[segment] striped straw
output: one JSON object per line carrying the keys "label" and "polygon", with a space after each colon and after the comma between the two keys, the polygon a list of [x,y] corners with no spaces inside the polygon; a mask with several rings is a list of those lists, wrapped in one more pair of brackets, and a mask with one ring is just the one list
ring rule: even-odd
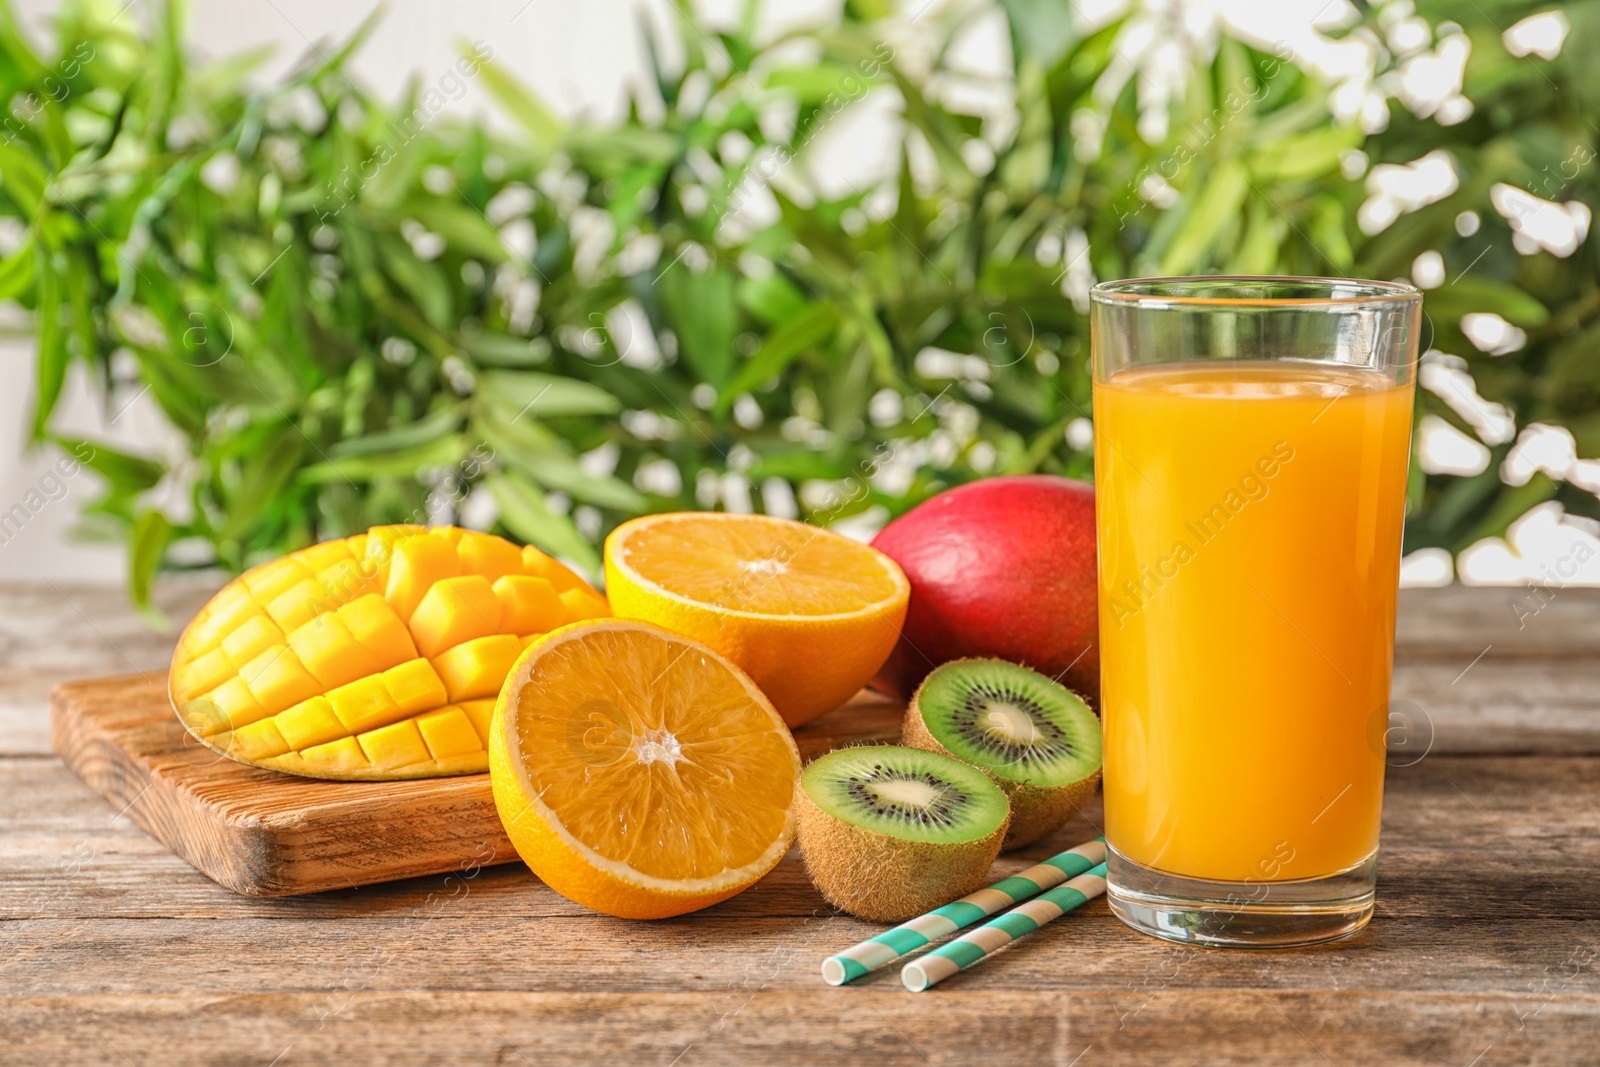
{"label": "striped straw", "polygon": [[1103,837],[1070,848],[1028,869],[860,943],[822,961],[822,976],[828,984],[838,986],[867,974],[915,950],[1084,873],[1105,860],[1105,845]]}
{"label": "striped straw", "polygon": [[906,965],[902,970],[902,981],[906,989],[918,993],[958,972],[969,968],[1000,948],[1102,894],[1106,886],[1106,866],[1103,862],[1088,872],[1021,905],[1007,913]]}

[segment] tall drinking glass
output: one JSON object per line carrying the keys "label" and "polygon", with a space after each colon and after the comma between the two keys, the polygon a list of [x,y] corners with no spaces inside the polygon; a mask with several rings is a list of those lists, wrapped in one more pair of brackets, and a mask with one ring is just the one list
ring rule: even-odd
{"label": "tall drinking glass", "polygon": [[1233,946],[1289,946],[1331,939],[1359,930],[1373,913],[1398,578],[1421,294],[1407,285],[1319,278],[1208,277],[1101,283],[1091,294],[1108,899],[1115,914],[1136,929],[1171,940]]}

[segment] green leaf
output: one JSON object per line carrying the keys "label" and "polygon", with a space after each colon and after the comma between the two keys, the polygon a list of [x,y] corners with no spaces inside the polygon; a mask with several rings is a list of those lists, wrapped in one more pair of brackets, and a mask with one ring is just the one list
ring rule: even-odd
{"label": "green leaf", "polygon": [[31,437],[35,442],[44,438],[49,419],[61,394],[69,361],[69,355],[61,323],[64,307],[61,298],[58,276],[47,255],[39,255],[35,266],[38,273],[35,324],[37,355],[37,394],[32,423]]}
{"label": "green leaf", "polygon": [[1347,233],[1345,208],[1337,199],[1329,196],[1319,200],[1312,212],[1309,222],[1309,236],[1316,249],[1331,263],[1341,271],[1348,271],[1353,264],[1354,256]]}
{"label": "green leaf", "polygon": [[1536,472],[1528,483],[1522,486],[1507,489],[1498,495],[1489,511],[1467,532],[1461,537],[1461,543],[1470,544],[1487,537],[1504,536],[1510,525],[1533,507],[1554,497],[1561,486],[1542,472]]}
{"label": "green leaf", "polygon": [[633,514],[641,513],[646,508],[646,499],[630,485],[612,476],[598,476],[585,472],[560,439],[532,420],[524,419],[510,423],[504,421],[491,409],[486,409],[471,427],[491,448],[497,463],[514,468],[545,488],[566,492],[576,500]]}
{"label": "green leaf", "polygon": [[570,269],[573,249],[571,233],[566,225],[560,224],[540,235],[531,266],[541,278],[549,279],[567,273]]}
{"label": "green leaf", "polygon": [[1266,142],[1253,147],[1248,158],[1249,171],[1259,181],[1288,183],[1302,181],[1332,173],[1338,169],[1342,153],[1361,144],[1363,138],[1359,126],[1351,123],[1314,130],[1285,139]]}
{"label": "green leaf", "polygon": [[600,130],[586,128],[570,131],[563,146],[585,165],[601,174],[617,174],[632,166],[645,165],[653,171],[670,163],[676,158],[682,146],[680,138],[668,132],[643,129]]}
{"label": "green leaf", "polygon": [[1281,246],[1288,231],[1287,221],[1259,198],[1251,202],[1248,209],[1248,222],[1243,240],[1227,260],[1226,272],[1231,274],[1260,275],[1272,274],[1278,265]]}
{"label": "green leaf", "polygon": [[276,498],[293,479],[309,443],[295,426],[285,426],[278,429],[267,441],[264,446],[247,457],[240,483],[229,495],[229,513],[219,532],[220,539],[233,540],[247,534],[262,515],[277,502]]}
{"label": "green leaf", "polygon": [[832,480],[839,478],[843,471],[839,457],[809,449],[773,447],[763,452],[749,472],[751,478],[758,481],[774,477],[782,478],[794,482],[799,482],[811,479]]}
{"label": "green leaf", "polygon": [[813,105],[823,102],[831,94],[841,100],[857,98],[863,91],[866,82],[860,73],[853,68],[835,64],[824,63],[816,66],[779,68],[770,72],[764,81],[769,88],[785,90],[803,105]]}
{"label": "green leaf", "polygon": [[427,446],[459,429],[463,418],[462,412],[457,405],[447,405],[412,423],[389,431],[341,440],[328,450],[329,456],[335,460],[347,457],[386,454]]}
{"label": "green leaf", "polygon": [[831,336],[841,319],[839,311],[830,304],[815,304],[804,308],[773,329],[761,345],[740,367],[736,375],[720,392],[716,408],[719,413],[725,413],[739,394],[749,392],[780,373],[800,354],[821,344]]}
{"label": "green leaf", "polygon": [[461,346],[474,361],[482,365],[501,367],[529,367],[549,362],[551,345],[545,338],[528,339],[492,334],[463,334],[460,338]]}
{"label": "green leaf", "polygon": [[1001,0],[1001,5],[1006,12],[1011,29],[1013,52],[1015,57],[1031,56],[1047,67],[1053,65],[1070,47],[1074,39],[1073,10],[1070,4],[1063,4],[1053,0]]}
{"label": "green leaf", "polygon": [[[1491,460],[1485,470],[1474,476],[1450,479],[1447,486],[1434,502],[1431,513],[1424,515],[1422,521],[1414,521],[1408,525],[1407,538],[1425,525],[1438,524],[1436,543],[1449,543],[1448,529],[1466,529],[1470,516],[1482,512],[1487,504],[1502,487],[1498,468],[1510,446],[1504,446],[1491,452]],[[1422,475],[1420,467],[1414,463],[1412,469]],[[1407,549],[1418,547],[1407,540]]]}
{"label": "green leaf", "polygon": [[76,460],[102,476],[117,492],[136,493],[154,487],[165,474],[166,467],[158,461],[117,450],[103,443],[92,443],[85,440],[53,435],[52,440]]}
{"label": "green leaf", "polygon": [[19,248],[11,257],[0,263],[0,300],[15,299],[22,295],[33,281],[34,271],[34,247],[31,241]]}
{"label": "green leaf", "polygon": [[738,303],[752,314],[768,323],[776,323],[787,319],[805,305],[805,297],[785,275],[775,271],[760,277],[743,277],[737,285]]}
{"label": "green leaf", "polygon": [[1469,275],[1425,292],[1424,300],[1427,311],[1443,320],[1453,321],[1470,312],[1493,312],[1520,327],[1537,327],[1545,324],[1549,318],[1549,311],[1539,300],[1513,285]]}
{"label": "green leaf", "polygon": [[428,443],[387,453],[360,455],[334,459],[303,468],[299,473],[299,480],[307,484],[352,483],[384,478],[415,479],[419,473],[429,468],[453,466],[461,462],[467,452],[466,441],[459,435],[452,435]]}
{"label": "green leaf", "polygon": [[3,0],[0,4],[0,50],[18,70],[24,80],[36,81],[42,78],[46,72],[44,64],[19,30],[22,22],[18,17],[11,0]]}
{"label": "green leaf", "polygon": [[49,181],[48,175],[36,158],[21,147],[23,143],[8,137],[0,137],[0,187],[15,200],[25,217],[32,218],[38,215]]}
{"label": "green leaf", "polygon": [[685,73],[705,69],[707,64],[704,44],[710,41],[710,37],[696,21],[689,0],[674,0],[674,5],[679,38],[678,45],[684,56]]}
{"label": "green leaf", "polygon": [[163,511],[149,510],[140,514],[134,523],[129,539],[129,586],[130,600],[148,620],[163,626],[166,620],[155,610],[151,601],[151,592],[153,579],[171,536],[172,524]]}
{"label": "green leaf", "polygon": [[854,21],[873,23],[890,17],[896,12],[892,0],[846,0],[844,7],[844,16]]}
{"label": "green leaf", "polygon": [[576,379],[541,373],[494,370],[485,372],[480,378],[478,397],[503,412],[509,411],[511,422],[522,418],[541,419],[577,415],[610,415],[622,411],[621,401],[600,386]]}
{"label": "green leaf", "polygon": [[62,253],[68,268],[64,274],[72,332],[77,344],[77,356],[92,364],[96,362],[98,334],[91,304],[91,288],[96,281],[92,267],[81,249],[73,248]]}
{"label": "green leaf", "polygon": [[[314,81],[331,72],[342,71],[348,61],[374,33],[384,13],[381,5],[373,8],[356,28],[335,51],[331,56],[327,55],[321,47],[316,47],[316,53],[321,62],[306,78],[310,81]],[[177,16],[172,21],[177,24]]]}
{"label": "green leaf", "polygon": [[969,138],[955,117],[927,97],[896,68],[890,69],[901,92],[905,108],[905,121],[922,133],[933,153],[942,177],[952,196],[964,196],[974,183],[974,178],[961,153],[961,146]]}
{"label": "green leaf", "polygon": [[507,462],[513,464],[530,479],[547,489],[564,492],[580,502],[617,510],[632,515],[642,513],[648,505],[645,497],[630,485],[614,477],[598,477],[584,471],[572,457],[551,449],[532,453],[496,452]]}
{"label": "green leaf", "polygon": [[1048,69],[1046,76],[1047,95],[1052,111],[1052,118],[1059,131],[1070,133],[1066,128],[1072,112],[1085,94],[1094,86],[1116,54],[1115,42],[1123,24],[1119,18],[1103,26],[1093,35],[1078,42]]}
{"label": "green leaf", "polygon": [[514,536],[553,555],[574,562],[591,580],[598,574],[600,559],[594,548],[578,531],[568,518],[550,509],[542,492],[515,474],[492,474],[484,481],[499,508],[501,521]]}
{"label": "green leaf", "polygon": [[654,23],[647,17],[642,9],[637,9],[636,14],[640,35],[644,41],[647,60],[659,94],[663,102],[669,109],[675,106],[682,81],[682,75],[671,77],[666,72],[661,61],[660,48],[656,40],[657,34]]}
{"label": "green leaf", "polygon": [[404,210],[428,230],[442,236],[449,246],[465,254],[496,263],[502,262],[508,257],[496,229],[481,212],[469,206],[455,204],[442,200],[424,200],[410,203]]}
{"label": "green leaf", "polygon": [[379,242],[383,270],[400,285],[416,304],[431,327],[442,331],[454,325],[452,313],[452,290],[441,271],[434,263],[418,259],[406,242],[384,236]]}
{"label": "green leaf", "polygon": [[701,380],[718,387],[725,381],[733,366],[733,340],[736,318],[733,275],[724,268],[715,268],[699,274],[682,263],[668,268],[657,283],[668,318],[676,334],[682,357]]}
{"label": "green leaf", "polygon": [[1566,420],[1566,426],[1574,435],[1579,456],[1589,456],[1600,455],[1600,411],[1595,411]]}
{"label": "green leaf", "polygon": [[1192,200],[1185,221],[1162,258],[1160,272],[1169,276],[1185,275],[1194,272],[1205,262],[1215,243],[1226,227],[1236,222],[1239,210],[1249,189],[1249,181],[1244,166],[1230,159],[1218,165]]}
{"label": "green leaf", "polygon": [[480,68],[480,74],[490,92],[506,111],[529,131],[541,147],[553,147],[564,134],[564,124],[537,96],[534,92],[495,63],[483,62]]}

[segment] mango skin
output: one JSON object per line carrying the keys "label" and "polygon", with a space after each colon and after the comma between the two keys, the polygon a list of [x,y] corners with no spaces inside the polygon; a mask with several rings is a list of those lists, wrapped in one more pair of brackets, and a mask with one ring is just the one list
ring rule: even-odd
{"label": "mango skin", "polygon": [[911,584],[910,603],[899,641],[872,685],[905,701],[934,667],[959,658],[997,658],[1029,666],[1084,696],[1096,708],[1099,697],[1098,581],[1094,491],[1092,484],[1053,475],[1012,475],[984,479],[943,491],[887,524],[870,543],[898,563]]}
{"label": "mango skin", "polygon": [[520,547],[496,536],[451,527],[381,526],[352,537],[320,543],[250,569],[226,585],[192,620],[180,638],[169,673],[169,699],[187,730],[202,744],[239,762],[307,777],[362,780],[404,779],[485,772],[488,768],[487,738],[496,697],[511,665],[531,642],[554,628],[611,614],[604,598],[575,573],[532,546]]}

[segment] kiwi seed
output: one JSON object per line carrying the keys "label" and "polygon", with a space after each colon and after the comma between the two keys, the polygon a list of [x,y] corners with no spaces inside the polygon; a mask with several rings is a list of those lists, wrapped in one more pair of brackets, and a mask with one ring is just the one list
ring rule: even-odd
{"label": "kiwi seed", "polygon": [[949,662],[929,673],[913,696],[904,722],[903,744],[951,756],[984,770],[1006,794],[1011,806],[1011,825],[1003,847],[1008,850],[1035,842],[1065,823],[1093,796],[1101,771],[1101,732],[1099,720],[1080,697],[1045,676],[1020,665],[994,659],[967,659]]}

